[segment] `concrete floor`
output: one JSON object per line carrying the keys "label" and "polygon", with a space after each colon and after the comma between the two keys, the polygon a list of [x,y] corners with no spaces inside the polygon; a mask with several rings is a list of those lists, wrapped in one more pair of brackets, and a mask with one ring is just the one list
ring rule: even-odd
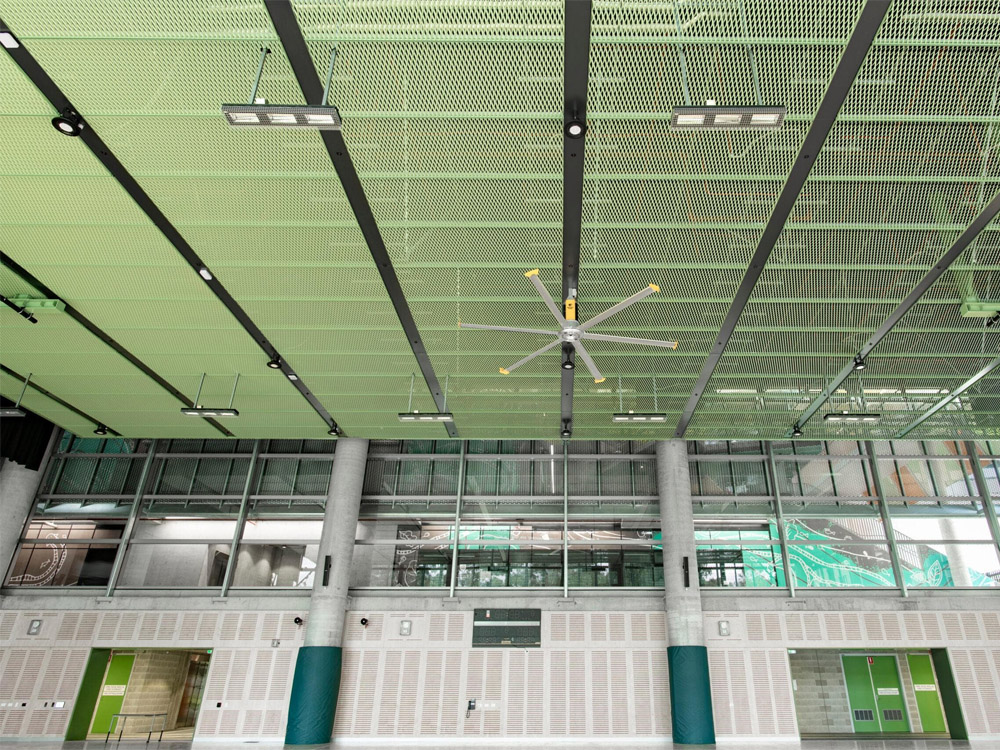
{"label": "concrete floor", "polygon": [[[447,740],[443,742],[439,738],[415,739],[402,742],[388,739],[374,742],[352,739],[325,746],[310,746],[314,748],[370,748],[384,750],[420,747],[443,747],[473,750],[508,750],[512,748],[546,748],[563,745],[592,750],[599,748],[614,748],[618,750],[664,750],[713,746],[674,745],[669,742],[655,741],[623,742],[574,738],[563,741],[517,739],[510,742],[472,743]],[[963,747],[972,750],[991,750],[1000,747],[1000,742],[988,740],[970,742],[946,740],[912,740],[908,739],[880,740],[812,740],[800,742],[792,741],[732,741],[720,743],[717,747],[739,750],[904,750],[956,750]],[[3,738],[0,743],[4,750],[100,750],[106,747],[115,750],[114,742],[105,747],[104,741],[72,742],[56,742]],[[247,745],[252,745],[254,750],[277,750],[285,746],[275,743],[206,741],[195,744],[206,750],[250,750]],[[151,743],[149,747],[158,750],[191,750],[192,742],[169,741],[165,739],[162,743]],[[122,741],[122,750],[135,750],[146,747],[144,740]]]}

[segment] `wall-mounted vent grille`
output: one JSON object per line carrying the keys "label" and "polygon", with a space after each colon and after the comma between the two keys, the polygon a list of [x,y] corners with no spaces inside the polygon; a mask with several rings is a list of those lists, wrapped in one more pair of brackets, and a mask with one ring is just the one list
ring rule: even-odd
{"label": "wall-mounted vent grille", "polygon": [[853,712],[855,721],[874,721],[875,719],[873,710],[869,709],[855,709]]}
{"label": "wall-mounted vent grille", "polygon": [[885,709],[882,711],[883,715],[883,719],[886,721],[903,721],[903,714],[901,709]]}

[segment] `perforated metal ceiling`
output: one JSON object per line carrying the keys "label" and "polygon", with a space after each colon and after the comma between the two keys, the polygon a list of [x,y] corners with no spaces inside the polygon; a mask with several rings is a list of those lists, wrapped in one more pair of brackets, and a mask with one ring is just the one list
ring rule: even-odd
{"label": "perforated metal ceiling", "polygon": [[[562,276],[564,4],[559,0],[293,0],[294,9],[319,76],[324,79],[332,48],[338,51],[330,99],[344,115],[344,136],[409,305],[462,437],[556,438],[560,425],[558,349],[503,377],[498,371],[548,341],[531,335],[456,329],[457,321],[551,329],[552,318],[522,274],[533,267],[556,298]],[[595,328],[601,333],[680,340],[676,351],[594,342],[588,347],[608,380],[598,385],[577,368],[574,438],[671,436],[864,4],[861,0],[594,0],[592,17],[579,300],[583,320],[654,282],[662,291]],[[434,404],[322,142],[315,132],[229,129],[218,111],[221,103],[246,99],[261,45],[271,48],[259,94],[276,103],[305,103],[262,0],[175,0],[142,4],[129,13],[114,0],[5,0],[3,19],[348,435],[377,437],[445,437],[444,427],[398,423],[415,372],[414,409],[434,411]],[[1000,0],[895,0],[687,430],[689,438],[779,438],[1000,189]],[[322,437],[327,425],[281,373],[267,369],[257,344],[85,146],[51,129],[52,107],[11,60],[0,54],[0,249],[178,390],[193,398],[201,372],[209,372],[203,403],[227,402],[234,373],[242,376],[235,404],[242,415],[224,426],[239,437]],[[1000,354],[1000,328],[959,314],[963,301],[1000,302],[1000,234],[994,221],[874,351],[860,380],[852,376],[807,425],[807,437],[891,437]],[[126,436],[218,437],[212,425],[179,415],[179,401],[72,318],[47,312],[34,327],[0,307],[0,362]],[[671,132],[669,113],[689,99],[693,103],[785,105],[789,114],[779,132]],[[910,437],[993,436],[1000,434],[1000,375],[992,374],[911,432]],[[94,425],[30,389],[26,405],[71,430],[88,432]],[[624,410],[654,411],[670,414],[665,427],[612,425],[620,376]],[[821,415],[836,408],[882,412],[876,425],[826,424]],[[2,268],[0,294],[30,293],[20,278]],[[0,392],[15,399],[21,386],[4,372]]]}

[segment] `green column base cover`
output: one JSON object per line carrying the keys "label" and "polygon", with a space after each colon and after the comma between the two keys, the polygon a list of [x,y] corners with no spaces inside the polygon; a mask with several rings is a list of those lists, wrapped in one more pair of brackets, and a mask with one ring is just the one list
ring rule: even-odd
{"label": "green column base cover", "polygon": [[324,646],[300,647],[298,652],[290,700],[285,742],[290,745],[326,744],[331,741],[341,675],[342,647]]}
{"label": "green column base cover", "polygon": [[715,737],[710,680],[706,647],[700,646],[669,646],[667,651],[672,720],[672,735],[674,744],[715,744]]}

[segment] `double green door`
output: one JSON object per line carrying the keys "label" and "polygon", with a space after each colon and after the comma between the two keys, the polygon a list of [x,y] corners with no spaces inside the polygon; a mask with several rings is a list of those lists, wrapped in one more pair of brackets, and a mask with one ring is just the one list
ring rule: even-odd
{"label": "double green door", "polygon": [[895,655],[842,655],[843,667],[854,729],[855,733],[907,733],[910,728]]}

